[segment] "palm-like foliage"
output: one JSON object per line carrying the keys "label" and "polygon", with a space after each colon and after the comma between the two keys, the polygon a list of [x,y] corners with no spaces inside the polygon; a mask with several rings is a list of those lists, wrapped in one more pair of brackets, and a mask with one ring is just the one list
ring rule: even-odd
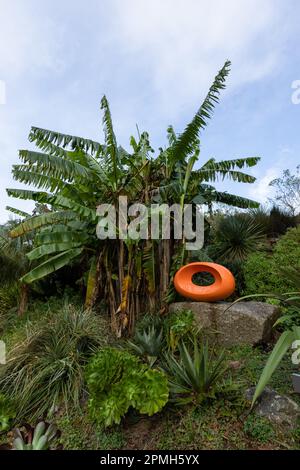
{"label": "palm-like foliage", "polygon": [[20,222],[8,221],[6,224],[0,227],[0,257],[1,267],[0,280],[1,284],[14,282],[20,278],[29,268],[29,263],[26,254],[31,249],[31,241],[29,236],[16,239],[10,239],[9,234]]}
{"label": "palm-like foliage", "polygon": [[195,116],[178,137],[170,126],[168,130],[169,145],[154,158],[147,132],[142,133],[137,140],[131,138],[131,154],[118,145],[113,128],[110,110],[105,95],[101,102],[105,140],[104,145],[91,140],[33,127],[28,139],[38,147],[38,152],[20,150],[21,164],[13,167],[14,178],[19,182],[35,186],[36,190],[8,189],[8,194],[14,197],[33,200],[47,208],[47,212],[31,217],[25,217],[22,223],[10,232],[12,238],[22,237],[29,233],[35,234],[34,247],[28,258],[35,261],[35,268],[23,277],[23,282],[31,283],[71,262],[75,258],[89,258],[91,267],[88,279],[86,306],[90,308],[100,296],[106,300],[110,310],[113,330],[119,336],[126,330],[132,331],[137,312],[160,308],[162,299],[166,297],[176,266],[182,264],[186,256],[185,241],[165,240],[161,241],[97,240],[96,233],[97,216],[96,207],[101,203],[112,203],[117,207],[118,195],[127,195],[128,203],[139,202],[149,206],[154,202],[176,203],[203,203],[210,206],[214,202],[222,202],[240,207],[256,207],[257,202],[217,191],[208,183],[227,177],[235,181],[248,183],[254,181],[253,177],[242,172],[243,168],[251,167],[257,163],[257,157],[216,162],[213,158],[199,169],[193,169],[200,154],[199,132],[203,130],[211,116],[230,69],[230,62],[227,61],[217,75],[205,99]]}

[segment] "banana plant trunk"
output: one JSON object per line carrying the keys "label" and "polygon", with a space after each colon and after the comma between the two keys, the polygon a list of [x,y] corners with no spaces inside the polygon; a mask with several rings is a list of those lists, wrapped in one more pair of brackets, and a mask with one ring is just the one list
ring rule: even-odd
{"label": "banana plant trunk", "polygon": [[20,300],[19,299],[18,316],[21,317],[22,317],[27,310],[28,305],[29,289],[29,285],[24,283],[22,283],[21,285]]}

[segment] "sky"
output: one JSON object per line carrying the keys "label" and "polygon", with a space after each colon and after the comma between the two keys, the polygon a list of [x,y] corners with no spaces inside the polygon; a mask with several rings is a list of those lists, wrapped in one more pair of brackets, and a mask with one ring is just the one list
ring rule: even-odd
{"label": "sky", "polygon": [[23,187],[11,178],[11,167],[18,162],[18,149],[33,148],[27,140],[31,125],[103,141],[100,105],[101,96],[105,93],[109,101],[118,143],[129,149],[129,137],[136,134],[136,126],[149,132],[152,145],[155,149],[166,144],[166,129],[170,123],[178,133],[182,131],[198,109],[215,75],[227,59],[232,60],[232,70],[213,117],[201,137],[200,165],[210,158],[223,159],[251,156],[261,156],[261,162],[249,172],[258,178],[253,185],[217,182],[217,188],[258,200],[263,203],[274,194],[269,182],[287,168],[293,170],[300,161],[300,95],[293,87],[300,85],[300,26],[300,0],[150,0],[11,0],[0,0],[0,224],[9,218],[6,205],[29,211],[33,207],[32,203],[7,197],[5,187]]}

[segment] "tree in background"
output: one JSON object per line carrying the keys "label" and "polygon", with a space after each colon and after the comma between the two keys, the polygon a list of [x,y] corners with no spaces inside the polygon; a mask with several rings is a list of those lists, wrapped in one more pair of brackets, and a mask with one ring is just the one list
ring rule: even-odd
{"label": "tree in background", "polygon": [[296,215],[300,213],[300,165],[297,165],[295,174],[292,174],[290,170],[284,170],[281,177],[275,179],[270,182],[269,185],[275,188],[276,192],[275,197],[275,204],[280,206],[286,211],[292,215]]}
{"label": "tree in background", "polygon": [[257,209],[251,209],[249,213],[256,224],[260,226],[264,234],[270,239],[271,243],[275,242],[279,236],[284,235],[289,228],[297,227],[297,217],[292,215],[285,210],[281,208],[274,206],[270,208],[271,209],[261,206]]}

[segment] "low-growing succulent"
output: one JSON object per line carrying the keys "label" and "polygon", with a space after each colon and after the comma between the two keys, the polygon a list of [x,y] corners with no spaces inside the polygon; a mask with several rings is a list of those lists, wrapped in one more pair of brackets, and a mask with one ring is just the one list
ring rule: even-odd
{"label": "low-growing succulent", "polygon": [[32,428],[30,425],[24,425],[25,431],[22,431],[18,428],[14,430],[15,438],[13,442],[12,449],[15,450],[45,450],[49,449],[51,442],[58,436],[58,432],[57,427],[53,424],[49,425],[42,421],[37,424],[36,428]]}
{"label": "low-growing succulent", "polygon": [[167,378],[163,372],[155,369],[150,369],[147,365],[142,363],[139,359],[128,352],[112,348],[106,348],[93,357],[87,367],[87,382],[90,396],[89,403],[89,407],[91,418],[107,427],[115,423],[120,423],[121,418],[126,414],[130,407],[134,408],[139,412],[150,416],[160,411],[168,401],[169,390]]}

